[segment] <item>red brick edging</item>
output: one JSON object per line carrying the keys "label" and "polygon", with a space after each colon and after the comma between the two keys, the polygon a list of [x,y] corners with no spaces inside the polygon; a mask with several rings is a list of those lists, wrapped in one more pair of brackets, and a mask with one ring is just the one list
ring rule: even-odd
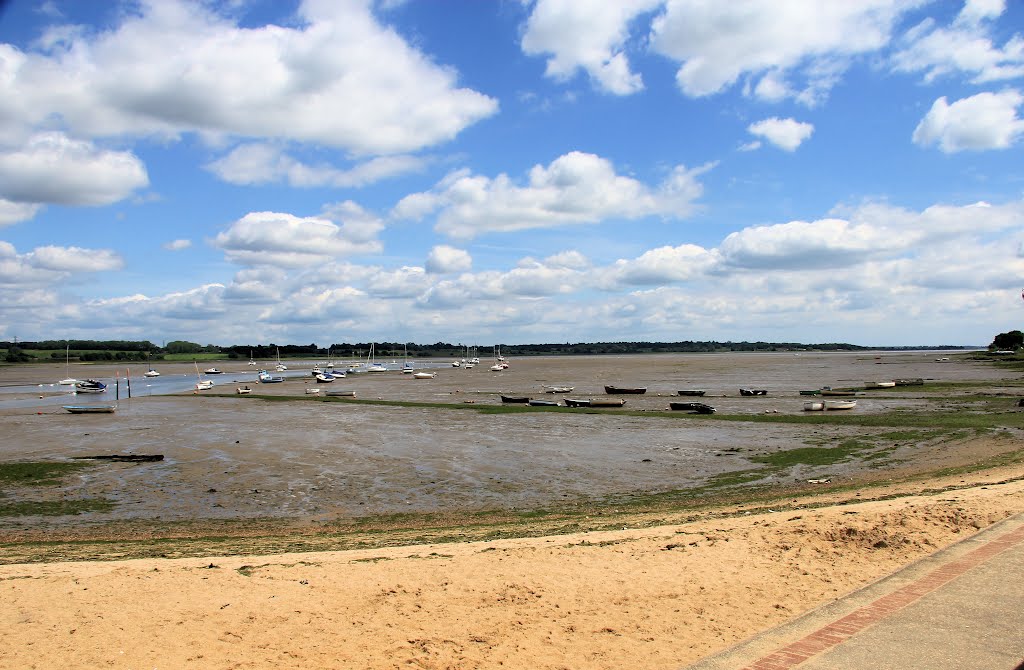
{"label": "red brick edging", "polygon": [[1024,524],[1014,530],[988,541],[982,546],[903,587],[864,606],[805,637],[762,658],[747,666],[742,670],[786,670],[845,641],[862,630],[910,604],[994,556],[1024,541]]}

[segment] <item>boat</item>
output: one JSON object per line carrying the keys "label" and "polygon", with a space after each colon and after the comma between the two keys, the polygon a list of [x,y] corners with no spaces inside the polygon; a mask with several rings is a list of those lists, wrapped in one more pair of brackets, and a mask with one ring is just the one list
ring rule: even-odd
{"label": "boat", "polygon": [[236,393],[240,395],[244,395],[251,394],[251,389],[247,386],[243,386],[245,387],[240,387],[236,388]]}
{"label": "boat", "polygon": [[199,371],[197,362],[194,362],[196,368],[197,376],[197,382],[194,387],[196,391],[207,390],[211,389],[214,385],[213,380],[204,380],[201,373]]}
{"label": "boat", "polygon": [[417,372],[413,374],[413,379],[433,379],[436,375],[436,373],[430,372]]}
{"label": "boat", "polygon": [[529,402],[530,398],[525,396],[511,396],[501,395],[500,398],[502,403],[515,403],[524,404]]}
{"label": "boat", "polygon": [[457,360],[453,361],[452,362],[452,367],[457,368],[461,367],[461,361]]}
{"label": "boat", "polygon": [[847,410],[855,408],[857,404],[857,400],[827,400],[823,402],[825,410]]}
{"label": "boat", "polygon": [[320,372],[314,376],[316,380],[321,383],[329,383],[334,382],[335,378],[333,374]]}
{"label": "boat", "polygon": [[371,342],[370,351],[365,366],[364,371],[369,372],[384,372],[388,371],[386,366],[374,360],[375,356],[375,344]]}
{"label": "boat", "polygon": [[317,388],[307,388],[306,390],[305,388],[305,393],[309,395],[318,395],[321,389]]}
{"label": "boat", "polygon": [[59,381],[58,384],[61,385],[73,385],[77,384],[78,380],[70,377],[69,360],[69,345],[67,345],[66,350],[66,378]]}
{"label": "boat", "polygon": [[131,462],[135,463],[144,462],[159,462],[164,460],[163,454],[115,454],[113,455],[104,455],[76,456],[70,457],[74,460],[102,460],[116,462]]}
{"label": "boat", "polygon": [[624,405],[626,401],[625,399],[617,398],[613,399],[609,398],[591,398],[588,406],[595,407],[620,407]]}
{"label": "boat", "polygon": [[109,413],[114,413],[116,409],[116,405],[66,405],[62,408],[70,413],[75,414]]}
{"label": "boat", "polygon": [[767,389],[762,389],[740,388],[740,396],[767,396]]}
{"label": "boat", "polygon": [[496,363],[493,365],[489,367],[490,371],[497,372],[503,371],[506,368],[501,365],[501,364]]}
{"label": "boat", "polygon": [[222,371],[215,367],[210,367],[212,368],[205,369],[204,372],[206,374],[223,374],[223,371]]}
{"label": "boat", "polygon": [[696,402],[669,402],[670,409],[676,411],[689,411],[701,414],[712,414],[716,412],[715,408],[704,403]]}
{"label": "boat", "polygon": [[821,394],[821,389],[812,389],[808,390],[803,390],[799,391],[799,395],[812,396],[816,396]]}
{"label": "boat", "polygon": [[803,407],[804,411],[820,411],[825,409],[825,401],[806,401]]}
{"label": "boat", "polygon": [[612,385],[605,385],[604,388],[606,394],[645,394],[647,389],[646,387],[620,387]]}
{"label": "boat", "polygon": [[923,385],[925,380],[922,378],[902,378],[893,380],[896,386]]}
{"label": "boat", "polygon": [[86,379],[75,383],[75,387],[76,393],[102,393],[106,391],[107,387],[105,383],[92,379]]}
{"label": "boat", "polygon": [[160,376],[159,372],[151,368],[143,375],[146,377],[152,378]]}
{"label": "boat", "polygon": [[250,366],[257,366],[257,362],[253,359],[252,355],[252,351],[250,349],[250,358],[248,362],[249,367]]}
{"label": "boat", "polygon": [[311,369],[311,373],[314,377],[323,372],[322,368],[317,364]]}
{"label": "boat", "polygon": [[266,370],[259,370],[257,382],[265,384],[266,383],[280,383],[284,381],[284,376],[273,376],[269,374]]}
{"label": "boat", "polygon": [[853,389],[834,389],[826,387],[820,390],[820,395],[825,396],[853,396],[857,395],[857,391]]}
{"label": "boat", "polygon": [[556,394],[571,393],[575,388],[571,386],[549,386],[551,387],[546,387],[545,392],[551,394]]}
{"label": "boat", "polygon": [[896,386],[896,381],[864,381],[864,387],[870,389],[888,388],[892,388]]}
{"label": "boat", "polygon": [[588,407],[592,404],[590,399],[577,399],[565,397],[564,400],[566,407]]}
{"label": "boat", "polygon": [[699,396],[704,395],[705,391],[701,389],[680,389],[675,392],[679,395],[684,395]]}
{"label": "boat", "polygon": [[356,390],[333,390],[327,392],[327,396],[338,397],[356,397]]}
{"label": "boat", "polygon": [[558,402],[553,400],[535,399],[528,399],[528,405],[533,406],[554,407],[558,406]]}
{"label": "boat", "polygon": [[288,368],[281,361],[279,347],[276,348],[277,356],[277,363],[274,369],[279,372],[286,371]]}

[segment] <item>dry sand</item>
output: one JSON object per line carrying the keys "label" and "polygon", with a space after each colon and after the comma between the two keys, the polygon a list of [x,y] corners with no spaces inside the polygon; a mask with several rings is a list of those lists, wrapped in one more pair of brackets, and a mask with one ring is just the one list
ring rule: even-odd
{"label": "dry sand", "polygon": [[1020,469],[931,484],[963,487],[930,494],[812,508],[794,502],[786,511],[721,516],[688,523],[543,538],[400,547],[374,550],[189,559],[0,566],[0,668],[498,668],[678,668],[864,585],[1024,508],[1024,485]]}
{"label": "dry sand", "polygon": [[[711,507],[700,511],[635,513],[614,516],[616,529],[520,539],[422,544],[331,552],[265,553],[270,541],[254,537],[246,555],[0,565],[0,668],[624,668],[679,668],[867,584],[1003,518],[1024,511],[1024,464],[1007,465],[968,475],[920,478],[921,472],[948,465],[961,465],[1021,447],[1018,434],[963,440],[946,448],[919,449],[918,459],[878,471],[850,472],[851,481],[877,480],[870,488],[847,488],[817,495],[804,491],[767,503]],[[28,538],[103,535],[80,524],[63,530],[47,526],[3,532],[5,542]],[[0,556],[20,556],[20,545],[0,543]],[[970,367],[966,372],[984,381],[984,373]],[[25,419],[12,411],[0,421]]]}

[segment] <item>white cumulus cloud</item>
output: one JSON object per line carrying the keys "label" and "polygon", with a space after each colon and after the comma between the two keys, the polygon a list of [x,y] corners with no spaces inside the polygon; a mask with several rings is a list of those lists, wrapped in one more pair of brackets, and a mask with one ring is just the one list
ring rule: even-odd
{"label": "white cumulus cloud", "polygon": [[438,245],[433,247],[428,255],[425,266],[427,272],[438,274],[469,271],[472,266],[472,257],[467,251],[446,245]]}
{"label": "white cumulus cloud", "polygon": [[631,21],[644,12],[650,11],[661,4],[661,0],[617,0],[613,2],[586,0],[536,0],[526,25],[521,42],[523,52],[532,55],[549,54],[545,75],[560,80],[570,79],[580,68],[587,73],[598,89],[617,95],[633,94],[643,88],[642,78],[631,70],[625,50]]}
{"label": "white cumulus cloud", "polygon": [[438,208],[436,230],[451,237],[466,239],[488,233],[595,223],[611,218],[636,219],[652,215],[681,218],[692,212],[695,200],[704,192],[698,177],[713,166],[707,165],[692,170],[679,165],[656,187],[652,188],[633,178],[617,174],[611,162],[596,155],[580,152],[571,152],[556,159],[548,166],[536,165],[530,171],[525,185],[519,186],[505,174],[490,178],[463,173],[439,183],[436,191],[428,195],[412,194],[413,206],[400,202],[394,212],[412,212],[420,216]]}
{"label": "white cumulus cloud", "polygon": [[22,147],[0,152],[0,197],[16,203],[35,204],[84,205],[88,206],[105,205],[124,199],[136,190],[148,185],[147,173],[141,161],[131,153],[100,149],[90,142],[73,139],[59,132],[34,134]]}
{"label": "white cumulus cloud", "polygon": [[802,143],[812,135],[815,127],[811,124],[797,121],[791,118],[782,119],[774,117],[751,124],[747,130],[752,134],[763,138],[783,150],[791,152],[796,150]]}
{"label": "white cumulus cloud", "polygon": [[1006,149],[1013,145],[1024,130],[1024,123],[1016,111],[1024,101],[1024,97],[1017,90],[1007,90],[999,93],[982,93],[950,103],[943,96],[936,100],[929,111],[916,128],[912,136],[914,143],[924,147],[937,144],[944,153],[953,153],[966,150]]}

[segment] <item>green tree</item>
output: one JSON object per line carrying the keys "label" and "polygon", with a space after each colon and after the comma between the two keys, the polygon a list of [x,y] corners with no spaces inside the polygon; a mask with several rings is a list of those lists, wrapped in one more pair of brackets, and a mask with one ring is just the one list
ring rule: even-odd
{"label": "green tree", "polygon": [[996,335],[992,343],[988,347],[993,350],[1015,350],[1024,346],[1024,334],[1019,329],[1007,332]]}

